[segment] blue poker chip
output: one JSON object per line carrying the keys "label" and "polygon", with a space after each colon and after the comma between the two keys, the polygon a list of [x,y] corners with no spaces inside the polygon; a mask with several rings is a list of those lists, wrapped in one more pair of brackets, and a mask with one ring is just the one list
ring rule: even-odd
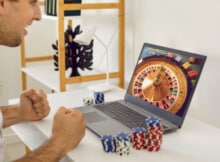
{"label": "blue poker chip", "polygon": [[160,119],[158,117],[152,116],[154,117],[149,117],[145,120],[147,125],[147,126],[151,126],[155,127],[156,126],[160,126]]}
{"label": "blue poker chip", "polygon": [[122,133],[124,132],[117,134],[116,138],[119,140],[130,141],[131,139],[131,135],[127,133]]}
{"label": "blue poker chip", "polygon": [[143,127],[136,127],[132,129],[133,132],[138,133],[142,133],[146,132],[146,129]]}
{"label": "blue poker chip", "polygon": [[94,92],[94,102],[95,104],[99,104],[104,103],[104,93],[100,92]]}

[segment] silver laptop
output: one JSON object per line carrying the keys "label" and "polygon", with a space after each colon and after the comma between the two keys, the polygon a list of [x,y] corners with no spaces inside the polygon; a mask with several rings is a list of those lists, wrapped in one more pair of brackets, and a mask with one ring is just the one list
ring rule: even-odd
{"label": "silver laptop", "polygon": [[169,48],[147,43],[144,43],[126,93],[124,99],[112,102],[102,104],[92,105],[78,108],[83,112],[87,121],[87,127],[98,136],[102,136],[108,134],[115,135],[121,132],[131,133],[133,127],[146,127],[145,119],[148,117],[155,116],[159,117],[164,128],[164,133],[167,133],[179,129],[182,125],[191,101],[197,84],[206,60],[206,56],[202,55]]}

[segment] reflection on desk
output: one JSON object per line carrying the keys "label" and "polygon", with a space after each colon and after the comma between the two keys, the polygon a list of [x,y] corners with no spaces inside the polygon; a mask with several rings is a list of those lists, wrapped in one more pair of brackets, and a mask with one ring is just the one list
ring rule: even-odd
{"label": "reflection on desk", "polygon": [[[129,155],[120,156],[116,154],[108,153],[104,152],[99,138],[87,129],[86,134],[81,143],[75,149],[70,151],[61,161],[64,162],[68,162],[72,161],[79,162],[97,162],[101,161],[110,162],[135,162],[133,161],[144,162],[148,161],[155,162],[201,162],[205,162],[209,161],[214,162],[218,162],[220,158],[219,149],[220,151],[220,131],[219,129],[209,125],[190,116],[187,116],[183,125],[181,129],[173,133],[164,135],[162,144],[161,148],[159,152],[149,152],[146,150],[139,150],[131,149],[131,154]],[[18,124],[11,127],[14,131],[23,142],[32,150],[38,147],[49,137],[51,133],[52,123],[53,117],[60,105],[65,106],[71,108],[83,105],[82,104],[82,99],[91,93],[88,89],[83,89],[81,90],[53,94],[49,94],[48,97],[50,104],[51,108],[51,112],[49,116],[45,119],[37,122],[23,123]],[[113,90],[105,94],[106,101],[111,101],[123,98],[124,94],[124,90],[118,88],[114,88]],[[17,100],[10,100],[9,103],[11,104],[17,102]]]}

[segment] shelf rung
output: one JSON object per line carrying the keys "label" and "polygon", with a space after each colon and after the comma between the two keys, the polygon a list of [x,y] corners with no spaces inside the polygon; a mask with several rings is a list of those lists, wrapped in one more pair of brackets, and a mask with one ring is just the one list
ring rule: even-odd
{"label": "shelf rung", "polygon": [[42,61],[50,60],[53,59],[53,56],[41,56],[39,57],[33,57],[25,58],[25,61],[28,62]]}
{"label": "shelf rung", "polygon": [[[106,79],[106,75],[104,72],[103,74],[99,74],[89,75],[74,77],[66,78],[65,80],[67,85],[68,84],[81,82],[92,81],[97,80],[101,80]],[[112,72],[109,74],[109,78],[118,78],[119,76],[119,72]]]}
{"label": "shelf rung", "polygon": [[112,9],[116,8],[116,9],[120,7],[119,3],[100,3],[102,4],[98,3],[86,3],[82,4],[64,4],[63,7],[64,10],[73,10],[88,9]]}

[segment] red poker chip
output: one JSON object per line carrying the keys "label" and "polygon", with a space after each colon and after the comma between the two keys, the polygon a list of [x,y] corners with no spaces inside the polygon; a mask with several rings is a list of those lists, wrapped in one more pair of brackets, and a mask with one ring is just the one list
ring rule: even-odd
{"label": "red poker chip", "polygon": [[159,130],[155,131],[149,131],[148,135],[149,134],[151,133],[156,134],[163,134],[163,131]]}
{"label": "red poker chip", "polygon": [[163,135],[163,131],[149,131],[148,136],[150,134],[154,134],[155,135],[159,134]]}
{"label": "red poker chip", "polygon": [[163,128],[163,126],[161,125],[157,125],[159,126],[147,126],[147,128]]}
{"label": "red poker chip", "polygon": [[136,140],[132,141],[132,143],[137,144],[146,143],[146,140]]}
{"label": "red poker chip", "polygon": [[162,140],[158,140],[154,141],[150,140],[147,142],[147,146],[152,146],[156,147],[161,145],[162,144]]}
{"label": "red poker chip", "polygon": [[153,141],[151,142],[158,141],[162,141],[162,137],[161,139],[149,139],[146,141]]}
{"label": "red poker chip", "polygon": [[161,127],[157,127],[153,128],[151,127],[146,128],[148,129],[148,132],[153,131],[159,131],[157,130],[162,131],[163,131],[163,128]]}
{"label": "red poker chip", "polygon": [[162,139],[163,135],[161,134],[151,134],[153,133],[149,134],[148,139],[159,139],[157,140]]}
{"label": "red poker chip", "polygon": [[162,143],[163,140],[161,139],[149,139],[145,142],[148,143],[160,143],[158,142]]}
{"label": "red poker chip", "polygon": [[132,138],[145,138],[146,137],[146,133],[144,134],[132,134]]}
{"label": "red poker chip", "polygon": [[137,143],[144,142],[147,140],[145,139],[136,139],[132,140],[133,143]]}
{"label": "red poker chip", "polygon": [[163,135],[163,132],[161,131],[152,131],[147,134],[150,135],[148,134],[156,135],[158,134]]}
{"label": "red poker chip", "polygon": [[159,128],[161,127],[153,128],[149,127],[147,128],[148,132],[151,131],[162,130],[164,129]]}
{"label": "red poker chip", "polygon": [[160,146],[156,147],[151,146],[147,146],[146,148],[148,151],[153,152],[154,151],[155,152],[160,150]]}
{"label": "red poker chip", "polygon": [[149,127],[148,132],[155,131],[162,131],[163,133],[163,129],[159,128],[155,129],[150,128]]}
{"label": "red poker chip", "polygon": [[140,138],[130,138],[135,141],[147,139],[144,137]]}
{"label": "red poker chip", "polygon": [[138,147],[136,146],[132,148],[135,148],[133,149],[140,150],[144,150],[145,148],[145,146]]}
{"label": "red poker chip", "polygon": [[147,142],[149,141],[156,142],[157,141],[162,142],[164,140],[160,139],[148,139]]}
{"label": "red poker chip", "polygon": [[143,146],[147,145],[146,144],[146,141],[135,141],[131,144],[134,146],[138,145]]}
{"label": "red poker chip", "polygon": [[146,143],[146,141],[141,141],[137,142],[133,142],[133,145],[145,145]]}
{"label": "red poker chip", "polygon": [[145,134],[138,134],[134,133],[133,132],[132,137],[145,137],[146,136],[146,132]]}
{"label": "red poker chip", "polygon": [[142,143],[144,144],[133,144],[132,147],[139,150],[140,149],[144,149],[146,147],[146,143]]}
{"label": "red poker chip", "polygon": [[139,140],[146,139],[146,135],[145,137],[133,137],[130,139],[135,140]]}
{"label": "red poker chip", "polygon": [[159,134],[150,134],[147,139],[162,139],[163,137],[163,135]]}

